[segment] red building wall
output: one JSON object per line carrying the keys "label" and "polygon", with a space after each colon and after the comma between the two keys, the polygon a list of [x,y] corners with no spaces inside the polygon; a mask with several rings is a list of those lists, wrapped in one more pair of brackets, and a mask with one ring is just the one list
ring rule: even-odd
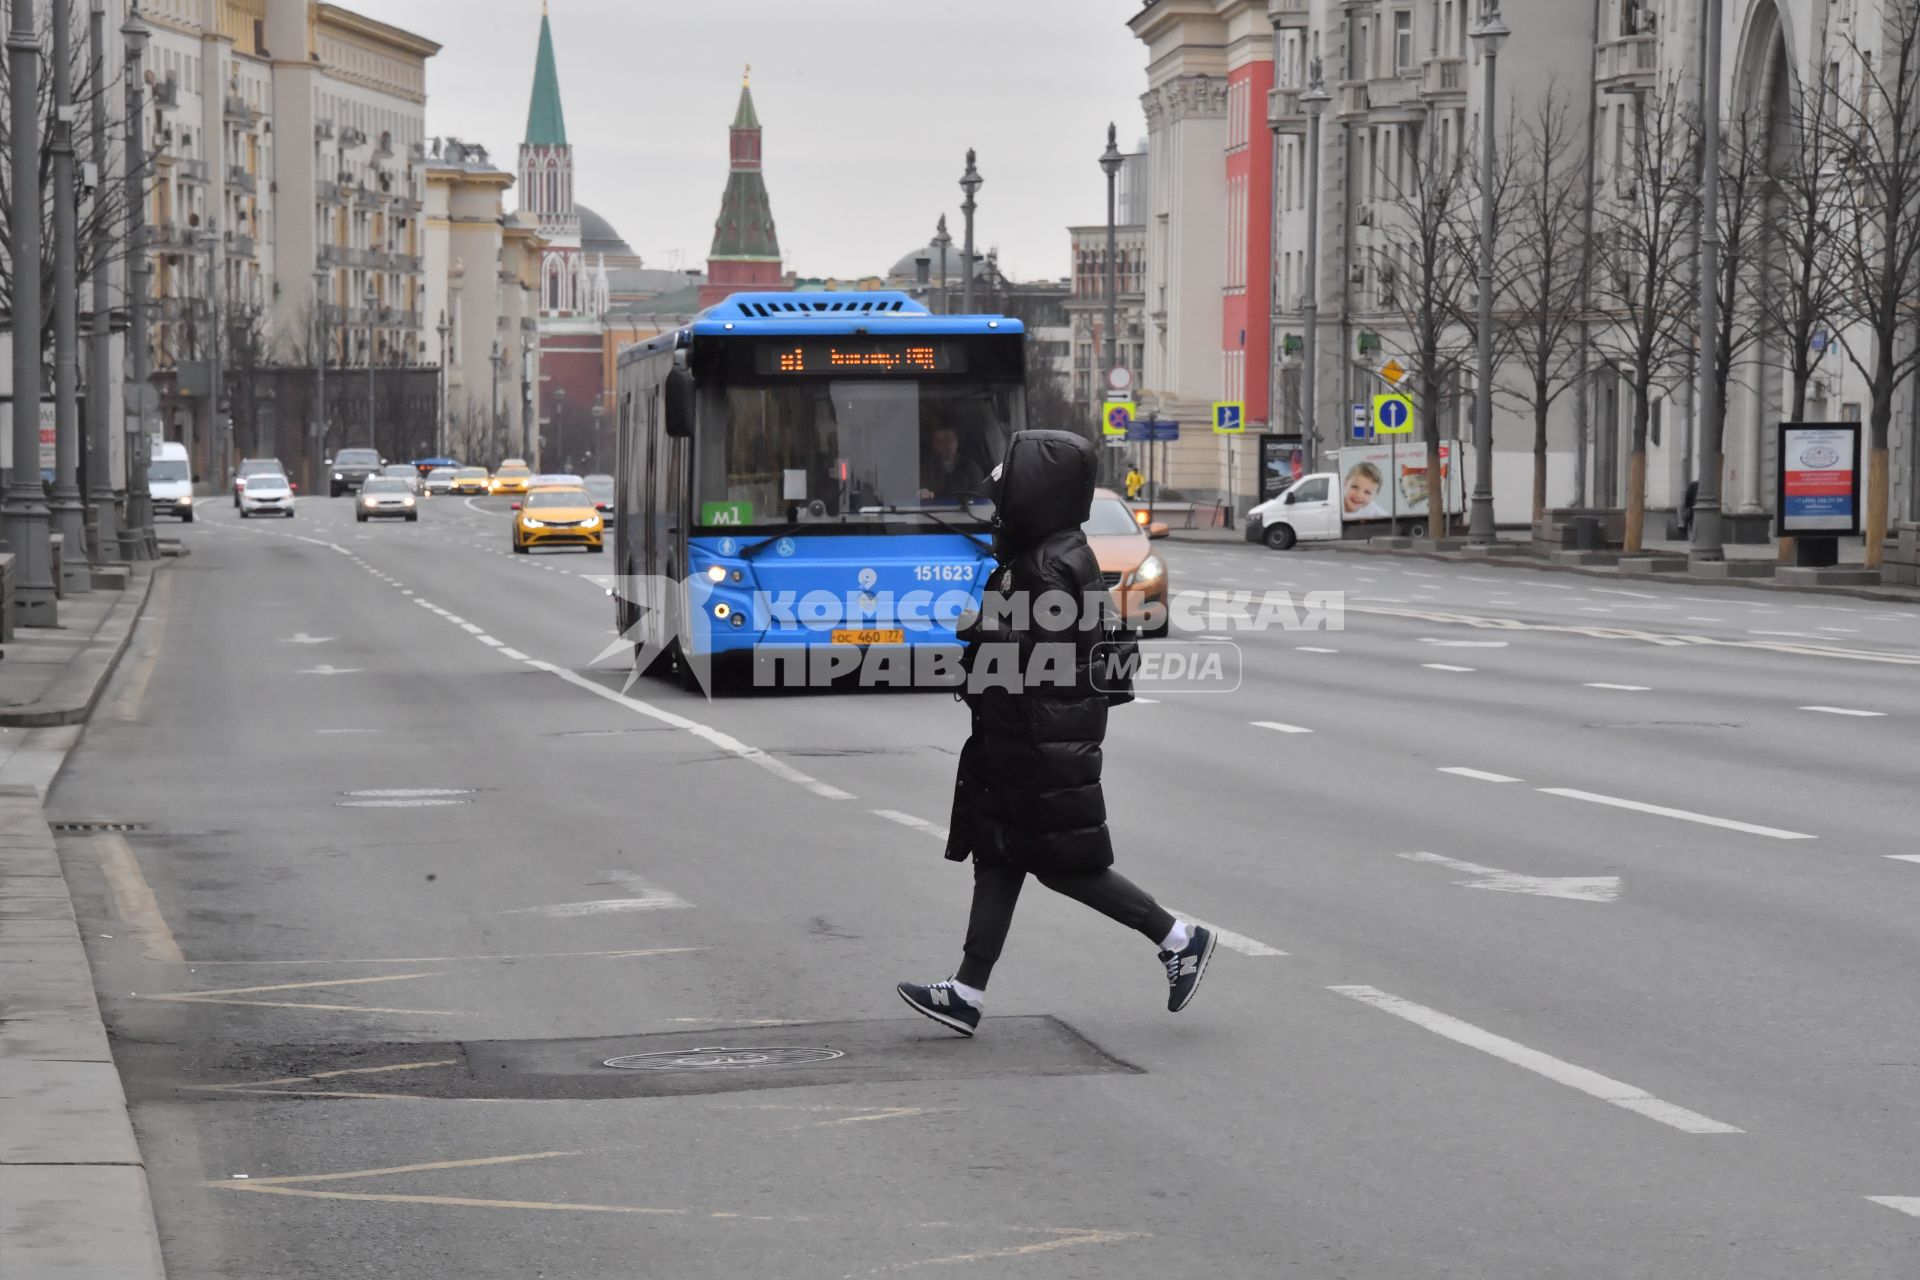
{"label": "red building wall", "polygon": [[[592,411],[597,395],[603,391],[603,367],[601,341],[597,335],[561,335],[547,335],[541,341],[540,384],[536,397],[541,429],[540,467],[556,472],[569,466],[586,468],[586,453],[594,452]],[[593,458],[594,468],[605,470],[610,459]]]}
{"label": "red building wall", "polygon": [[1270,408],[1269,364],[1271,336],[1273,185],[1273,144],[1266,122],[1267,95],[1274,83],[1274,63],[1261,59],[1229,73],[1229,146],[1225,159],[1228,195],[1225,237],[1228,287],[1223,296],[1222,325],[1223,372],[1237,368],[1248,424],[1266,424]]}

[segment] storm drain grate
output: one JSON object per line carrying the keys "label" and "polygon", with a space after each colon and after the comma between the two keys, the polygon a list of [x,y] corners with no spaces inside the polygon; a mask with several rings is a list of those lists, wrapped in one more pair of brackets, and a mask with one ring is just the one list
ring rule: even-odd
{"label": "storm drain grate", "polygon": [[708,1071],[816,1063],[842,1058],[844,1052],[826,1048],[783,1047],[767,1048],[735,1048],[713,1047],[626,1055],[606,1059],[603,1065],[614,1068],[649,1071]]}
{"label": "storm drain grate", "polygon": [[127,833],[144,832],[150,830],[150,824],[141,822],[98,820],[63,820],[49,822],[50,830],[56,834],[75,834],[82,835],[108,833]]}

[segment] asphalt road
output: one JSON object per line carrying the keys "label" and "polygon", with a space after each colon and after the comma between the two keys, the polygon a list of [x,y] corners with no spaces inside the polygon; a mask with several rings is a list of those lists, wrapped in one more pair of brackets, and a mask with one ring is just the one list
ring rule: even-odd
{"label": "asphalt road", "polygon": [[[1178,588],[1347,592],[1343,629],[1228,634],[1242,665],[1233,691],[1158,692],[1114,715],[1106,778],[1120,865],[1177,909],[1227,931],[1199,1000],[1173,1018],[1150,946],[1030,885],[977,1040],[959,1041],[900,1007],[892,983],[950,973],[965,920],[967,873],[938,856],[965,713],[939,693],[702,698],[589,663],[612,637],[602,556],[508,553],[504,503],[432,499],[418,524],[355,526],[346,501],[305,500],[295,521],[242,523],[216,504],[201,514],[49,805],[56,820],[137,824],[62,839],[148,1167],[172,1275],[190,1280],[403,1275],[469,1278],[912,1274],[1027,1277],[1297,1276],[1314,1280],[1903,1277],[1920,1267],[1920,854],[1913,786],[1920,745],[1920,611],[1870,601],[1246,547],[1161,544]],[[668,1072],[602,1066],[608,1058],[702,1048],[834,1050],[838,1058]]]}

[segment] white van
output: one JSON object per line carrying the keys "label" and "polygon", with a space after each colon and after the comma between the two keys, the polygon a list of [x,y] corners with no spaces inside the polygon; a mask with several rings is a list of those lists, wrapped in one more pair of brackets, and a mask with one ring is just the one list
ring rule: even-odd
{"label": "white van", "polygon": [[1248,541],[1261,542],[1275,550],[1287,550],[1300,541],[1336,540],[1343,536],[1342,515],[1335,488],[1338,478],[1334,472],[1304,475],[1277,497],[1251,508],[1244,531]]}
{"label": "white van", "polygon": [[[1425,448],[1374,445],[1337,450],[1330,456],[1336,470],[1305,475],[1275,498],[1251,508],[1245,526],[1246,539],[1283,552],[1299,542],[1325,541],[1398,532],[1415,537],[1425,537],[1430,512]],[[1440,451],[1445,507],[1450,516],[1465,510],[1464,478],[1453,464],[1453,442],[1442,441]]]}
{"label": "white van", "polygon": [[194,517],[192,483],[189,458],[185,445],[178,442],[162,441],[153,444],[147,475],[153,515],[172,514],[184,522],[192,522]]}

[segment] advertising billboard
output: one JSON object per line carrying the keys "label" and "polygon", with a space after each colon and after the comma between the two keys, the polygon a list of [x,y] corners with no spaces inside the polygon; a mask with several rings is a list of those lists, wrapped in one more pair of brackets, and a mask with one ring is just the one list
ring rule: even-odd
{"label": "advertising billboard", "polygon": [[1843,536],[1861,533],[1861,426],[1857,423],[1781,423],[1779,427],[1779,459],[1777,497],[1778,531],[1782,536],[1809,535]]}
{"label": "advertising billboard", "polygon": [[[1426,517],[1429,507],[1429,486],[1425,446],[1346,447],[1338,452],[1342,519],[1348,522]],[[1452,464],[1452,444],[1444,442],[1439,446],[1448,513],[1457,513],[1461,508],[1461,480]]]}

